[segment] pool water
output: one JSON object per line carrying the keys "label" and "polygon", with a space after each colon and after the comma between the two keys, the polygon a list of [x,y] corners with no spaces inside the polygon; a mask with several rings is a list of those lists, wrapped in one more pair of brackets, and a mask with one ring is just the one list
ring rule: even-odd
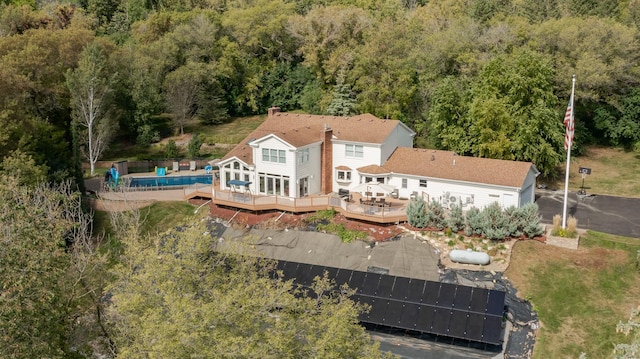
{"label": "pool water", "polygon": [[154,187],[158,186],[167,187],[179,187],[192,185],[197,183],[204,184],[212,184],[212,175],[192,175],[188,176],[155,177],[133,177],[128,187]]}

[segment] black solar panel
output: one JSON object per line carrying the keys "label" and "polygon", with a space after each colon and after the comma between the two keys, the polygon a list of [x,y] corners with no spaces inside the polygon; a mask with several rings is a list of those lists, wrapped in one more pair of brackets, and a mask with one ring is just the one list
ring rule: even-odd
{"label": "black solar panel", "polygon": [[469,317],[467,321],[467,330],[466,336],[469,340],[476,341],[482,341],[482,337],[484,328],[484,315],[476,313],[469,313]]}
{"label": "black solar panel", "polygon": [[395,277],[395,280],[393,290],[391,293],[390,297],[394,299],[403,300],[407,300],[408,295],[409,293],[409,289],[410,279],[405,277]]}
{"label": "black solar panel", "polygon": [[286,264],[283,268],[283,279],[286,280],[294,279],[295,278],[297,273],[297,269],[299,265],[299,263],[293,262],[286,262]]}
{"label": "black solar panel", "polygon": [[388,300],[384,299],[376,298],[372,304],[372,308],[369,317],[370,323],[375,324],[385,324],[384,320],[386,313],[388,302]]}
{"label": "black solar panel", "polygon": [[503,333],[502,320],[506,293],[500,291],[394,276],[372,272],[364,272],[285,261],[279,261],[276,265],[276,270],[282,270],[283,279],[293,279],[296,284],[308,287],[313,284],[314,277],[328,273],[328,277],[336,282],[337,286],[345,283],[358,290],[352,298],[359,303],[369,305],[371,311],[359,315],[359,320],[364,323],[421,332],[425,335],[445,336],[453,339],[492,344],[500,344]]}
{"label": "black solar panel", "polygon": [[422,280],[415,279],[411,279],[409,286],[409,291],[407,297],[407,301],[418,303],[422,302],[424,289],[426,281]]}
{"label": "black solar panel", "polygon": [[456,285],[447,283],[441,283],[439,295],[436,303],[438,307],[449,308],[453,307],[453,303],[456,293]]}
{"label": "black solar panel", "polygon": [[505,295],[506,293],[501,291],[491,290],[489,294],[489,299],[487,305],[487,311],[486,309],[487,314],[496,315],[501,317],[504,310]]}
{"label": "black solar panel", "polygon": [[483,336],[483,342],[494,344],[499,344],[501,340],[502,332],[501,323],[502,325],[502,317],[492,316],[487,316],[484,321]]}
{"label": "black solar panel", "polygon": [[454,310],[451,314],[449,326],[449,330],[448,335],[457,338],[461,338],[466,339],[468,312],[464,311]]}
{"label": "black solar panel", "polygon": [[307,286],[311,284],[311,278],[309,278],[310,270],[310,269],[312,265],[303,263],[300,263],[297,268],[295,275],[294,282],[300,285],[302,285]]}
{"label": "black solar panel", "polygon": [[353,289],[361,289],[367,272],[353,271],[351,278],[349,282],[349,287]]}
{"label": "black solar panel", "polygon": [[370,296],[366,296],[354,295],[354,300],[364,305],[368,305],[370,306],[369,311],[365,313],[361,313],[359,317],[359,320],[365,322],[371,322],[370,318],[370,314],[373,309],[374,301],[375,303],[375,298]]}
{"label": "black solar panel", "polygon": [[435,311],[435,317],[432,326],[432,331],[437,334],[448,335],[449,324],[451,315],[451,308],[442,308],[438,307]]}
{"label": "black solar panel", "polygon": [[438,301],[441,283],[435,282],[427,281],[425,287],[422,300],[423,304],[436,305]]}
{"label": "black solar panel", "polygon": [[472,291],[472,287],[462,286],[458,285],[456,289],[455,297],[453,303],[453,307],[459,310],[468,310],[471,298]]}
{"label": "black solar panel", "polygon": [[375,295],[378,287],[378,284],[380,280],[381,274],[373,273],[367,273],[363,283],[359,291],[357,292],[359,293],[367,295]]}
{"label": "black solar panel", "polygon": [[335,278],[336,284],[340,287],[344,284],[348,284],[352,273],[353,272],[352,270],[340,269],[337,274]]}
{"label": "black solar panel", "polygon": [[404,303],[401,301],[390,299],[388,303],[387,310],[385,314],[385,325],[396,327],[400,324],[402,311],[403,311]]}
{"label": "black solar panel", "polygon": [[322,278],[326,267],[324,266],[315,265],[310,268],[308,279],[309,277],[310,282],[309,284],[313,283],[313,282],[316,276]]}
{"label": "black solar panel", "polygon": [[435,316],[435,307],[431,306],[421,305],[419,310],[417,324],[416,329],[423,332],[432,333],[432,327]]}
{"label": "black solar panel", "polygon": [[487,305],[489,290],[482,288],[473,288],[471,299],[470,308],[471,311],[481,313],[485,313]]}
{"label": "black solar panel", "polygon": [[415,330],[419,312],[420,308],[420,305],[412,303],[405,302],[405,306],[403,309],[399,322],[398,327],[410,330]]}
{"label": "black solar panel", "polygon": [[396,277],[387,275],[383,275],[380,279],[380,281],[376,295],[380,297],[390,297],[393,289],[394,282]]}

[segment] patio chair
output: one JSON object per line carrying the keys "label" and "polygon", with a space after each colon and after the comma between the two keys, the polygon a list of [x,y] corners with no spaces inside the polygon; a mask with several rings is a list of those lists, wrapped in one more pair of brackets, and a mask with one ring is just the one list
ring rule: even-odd
{"label": "patio chair", "polygon": [[380,198],[377,202],[378,206],[381,207],[385,207],[387,203],[386,202],[385,198]]}

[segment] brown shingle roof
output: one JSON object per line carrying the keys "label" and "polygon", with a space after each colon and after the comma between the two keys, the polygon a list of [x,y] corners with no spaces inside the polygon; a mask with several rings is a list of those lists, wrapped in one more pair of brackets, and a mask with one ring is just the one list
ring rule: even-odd
{"label": "brown shingle roof", "polygon": [[389,172],[390,171],[385,168],[380,166],[373,164],[375,165],[370,165],[361,167],[356,169],[361,173],[377,175],[380,174],[388,174]]}
{"label": "brown shingle roof", "polygon": [[325,125],[332,128],[334,139],[354,142],[371,143],[382,143],[401,122],[397,120],[386,120],[380,119],[370,114],[366,114],[348,117],[299,114],[277,112],[270,116],[255,130],[225,156],[223,160],[236,156],[249,164],[253,163],[251,146],[246,145],[251,141],[272,134],[277,136],[295,147],[299,147],[321,141]]}
{"label": "brown shingle roof", "polygon": [[426,177],[446,179],[477,183],[482,183],[512,187],[521,187],[533,164],[528,162],[489,159],[455,155],[455,152],[424,149],[398,147],[383,166],[388,171],[398,174],[407,174]]}

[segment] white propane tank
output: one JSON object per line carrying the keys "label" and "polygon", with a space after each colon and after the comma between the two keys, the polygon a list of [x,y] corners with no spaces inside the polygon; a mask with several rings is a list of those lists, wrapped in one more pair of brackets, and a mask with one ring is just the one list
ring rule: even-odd
{"label": "white propane tank", "polygon": [[451,260],[454,262],[483,265],[489,264],[490,258],[488,254],[483,252],[476,252],[469,249],[467,250],[452,250],[449,255]]}

